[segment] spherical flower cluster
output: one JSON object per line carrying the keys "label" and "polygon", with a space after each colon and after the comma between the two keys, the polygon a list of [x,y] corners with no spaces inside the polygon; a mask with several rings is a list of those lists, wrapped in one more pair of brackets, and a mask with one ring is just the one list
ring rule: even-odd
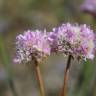
{"label": "spherical flower cluster", "polygon": [[[57,48],[57,52],[60,52],[65,54],[66,55],[72,55],[74,57],[80,57],[80,58],[82,57],[86,59],[86,58],[93,59],[94,57],[94,50],[95,46],[94,41],[94,34],[92,30],[85,24],[81,25],[75,24],[66,23],[68,24],[63,24],[57,28],[54,28],[52,33],[49,34],[49,36],[48,40],[51,42],[52,50],[54,51],[54,47],[55,45],[55,49],[56,47],[55,52],[56,50]],[[53,45],[54,45],[53,47],[52,45]],[[53,42],[53,44],[52,43]]]}
{"label": "spherical flower cluster", "polygon": [[35,56],[36,60],[40,61],[42,58],[48,56],[46,55],[50,55],[50,47],[46,38],[47,37],[46,34],[47,36],[46,32],[44,33],[38,30],[34,31],[29,30],[25,32],[23,33],[25,34],[21,34],[16,37],[16,58],[14,60],[15,63],[28,62],[34,59]]}
{"label": "spherical flower cluster", "polygon": [[94,16],[96,17],[96,0],[84,0],[83,4],[81,6],[81,11],[88,13],[89,13]]}
{"label": "spherical flower cluster", "polygon": [[82,58],[87,59],[85,58],[92,59],[94,58],[94,54],[96,49],[96,42],[95,35],[91,29],[86,24],[82,24],[82,25],[66,23],[67,24],[62,24],[62,25],[56,28],[53,28],[52,32],[40,31],[39,30],[33,31],[29,30],[25,32],[23,33],[25,34],[21,34],[16,37],[16,54],[17,54],[15,59],[14,60],[15,63],[28,62],[35,59],[39,62],[42,61],[43,58],[51,54],[52,53],[61,53],[65,55],[70,55],[74,57],[75,58]]}

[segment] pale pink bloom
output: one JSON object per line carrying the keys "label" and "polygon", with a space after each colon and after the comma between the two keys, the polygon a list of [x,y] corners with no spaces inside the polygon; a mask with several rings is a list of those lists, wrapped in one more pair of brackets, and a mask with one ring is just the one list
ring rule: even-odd
{"label": "pale pink bloom", "polygon": [[89,13],[95,16],[96,16],[96,0],[84,0],[83,4],[81,6],[81,10],[87,13]]}
{"label": "pale pink bloom", "polygon": [[[65,23],[67,24],[63,24],[54,30],[53,31],[49,37],[52,38],[49,40],[52,40],[53,38],[53,44],[50,44],[56,46],[55,48],[57,48],[57,52],[65,53],[64,54],[64,55],[68,55],[70,54],[74,57],[80,57],[92,59],[94,58],[94,50],[95,46],[94,41],[94,35],[93,30],[89,29],[91,28],[89,27],[85,24],[80,25],[76,24],[75,24]],[[52,49],[54,50],[54,48],[52,45]],[[55,36],[54,38],[51,36]],[[54,44],[54,42],[55,42],[57,43]]]}
{"label": "pale pink bloom", "polygon": [[43,59],[41,58],[48,56],[46,55],[50,55],[50,47],[47,40],[47,35],[46,31],[45,33],[41,31],[37,30],[35,31],[27,30],[29,31],[25,31],[24,34],[21,34],[16,37],[16,51],[17,49],[16,54],[17,54],[15,59],[14,60],[16,63],[27,62],[31,61],[33,58],[31,57],[34,57],[38,60]]}

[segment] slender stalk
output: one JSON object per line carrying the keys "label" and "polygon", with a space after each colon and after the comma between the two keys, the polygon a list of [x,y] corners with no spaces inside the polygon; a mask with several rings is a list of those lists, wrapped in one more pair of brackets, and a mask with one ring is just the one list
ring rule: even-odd
{"label": "slender stalk", "polygon": [[39,65],[37,61],[35,61],[35,67],[36,75],[38,82],[40,90],[40,94],[41,96],[45,96],[45,94],[44,84],[41,74]]}
{"label": "slender stalk", "polygon": [[67,86],[69,74],[69,71],[71,63],[71,58],[72,58],[70,54],[68,58],[67,64],[64,75],[64,80],[63,91],[61,95],[62,96],[67,96]]}
{"label": "slender stalk", "polygon": [[[8,84],[13,94],[13,96],[18,96],[17,93],[16,89],[15,88],[14,83],[12,79],[13,74],[12,71],[12,65],[11,67],[9,56],[7,55],[8,53],[6,51],[6,47],[5,49],[3,37],[4,36],[0,35],[0,58],[3,62],[5,66],[6,72],[8,76],[8,79],[7,77],[6,81]],[[0,96],[1,96],[1,95],[0,94]]]}
{"label": "slender stalk", "polygon": [[18,96],[14,86],[13,80],[11,79],[7,80],[9,81],[9,85],[13,93],[13,96]]}

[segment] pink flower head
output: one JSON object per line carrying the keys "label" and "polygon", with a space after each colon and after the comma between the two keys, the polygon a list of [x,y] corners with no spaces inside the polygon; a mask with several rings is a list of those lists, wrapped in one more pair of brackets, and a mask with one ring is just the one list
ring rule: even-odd
{"label": "pink flower head", "polygon": [[58,31],[57,28],[53,28],[53,32],[49,32],[47,38],[51,47],[51,52],[53,53],[58,51],[58,40],[57,35]]}
{"label": "pink flower head", "polygon": [[46,31],[45,33],[38,30],[34,31],[28,30],[29,31],[25,31],[24,34],[21,34],[16,37],[16,51],[17,49],[16,55],[17,53],[15,60],[14,58],[14,62],[19,63],[24,62],[28,62],[32,60],[33,58],[31,57],[34,57],[38,60],[40,60],[44,57],[48,55],[50,55],[50,47],[48,43],[46,36],[47,37]]}
{"label": "pink flower head", "polygon": [[[54,32],[50,34],[56,34],[54,39],[51,35],[50,38],[53,39],[53,41],[57,42],[55,46],[59,47],[58,48],[58,50],[56,51],[66,54],[70,54],[74,57],[82,57],[92,59],[94,58],[94,53],[93,55],[94,51],[94,46],[95,48],[94,39],[94,34],[92,30],[87,26],[85,25],[87,24],[80,25],[76,24],[72,24],[68,23],[67,24],[63,24],[55,30],[52,31]],[[54,42],[53,43],[54,45]]]}
{"label": "pink flower head", "polygon": [[95,16],[96,16],[96,0],[85,0],[83,4],[81,6],[81,10],[85,12],[90,13]]}

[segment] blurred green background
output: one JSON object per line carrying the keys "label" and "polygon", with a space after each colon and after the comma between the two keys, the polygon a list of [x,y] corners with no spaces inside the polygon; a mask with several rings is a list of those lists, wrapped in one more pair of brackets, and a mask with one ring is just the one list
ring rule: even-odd
{"label": "blurred green background", "polygon": [[[38,85],[36,81],[36,75],[35,77],[34,67],[30,64],[25,64],[27,65],[21,64],[13,64],[13,59],[15,55],[15,37],[19,34],[23,32],[24,30],[33,29],[38,29],[42,30],[46,28],[50,32],[52,28],[57,26],[64,22],[64,23],[69,22],[74,23],[78,22],[79,23],[85,23],[89,25],[95,30],[96,30],[96,17],[94,17],[90,14],[86,14],[82,12],[81,13],[80,7],[84,1],[82,0],[0,0],[0,96],[39,96]],[[78,63],[77,61],[72,61],[72,65],[70,71],[70,77],[68,83],[68,96],[96,96],[96,58],[95,60],[86,62],[82,61],[82,63]],[[59,96],[61,88],[62,88],[63,81],[63,77],[64,69],[66,65],[66,61],[67,59],[60,55],[56,56],[54,54],[50,57],[40,65],[44,80],[44,81],[46,88],[46,96]]]}

